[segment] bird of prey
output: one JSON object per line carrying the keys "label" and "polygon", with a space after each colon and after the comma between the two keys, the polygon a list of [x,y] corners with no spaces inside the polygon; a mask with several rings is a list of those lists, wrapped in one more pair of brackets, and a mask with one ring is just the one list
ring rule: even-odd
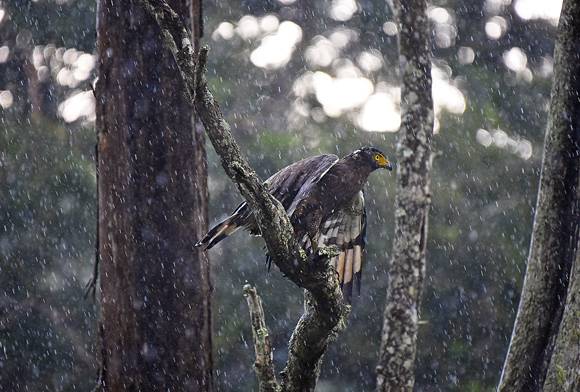
{"label": "bird of prey", "polygon": [[[394,169],[383,152],[373,147],[364,147],[340,159],[336,155],[328,154],[315,156],[298,161],[282,169],[270,177],[265,183],[270,192],[284,207],[294,228],[295,235],[308,254],[316,253],[319,246],[336,246],[339,253],[330,260],[339,275],[339,280],[345,299],[350,303],[354,281],[360,294],[362,262],[362,255],[366,242],[366,214],[364,198],[362,190],[370,173],[379,168]],[[261,235],[248,203],[244,202],[230,216],[213,227],[196,246],[209,249],[242,227],[254,235]]]}

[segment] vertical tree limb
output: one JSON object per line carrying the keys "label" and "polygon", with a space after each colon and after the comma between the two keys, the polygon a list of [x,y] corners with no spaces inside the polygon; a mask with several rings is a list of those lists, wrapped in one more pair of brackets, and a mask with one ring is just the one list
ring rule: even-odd
{"label": "vertical tree limb", "polygon": [[526,392],[542,390],[554,346],[564,311],[572,265],[577,254],[576,243],[580,218],[577,208],[580,167],[580,108],[578,104],[580,93],[580,62],[577,57],[580,50],[580,0],[564,0],[555,49],[554,75],[538,198],[526,273],[516,320],[498,391],[513,392]]}
{"label": "vertical tree limb", "polygon": [[400,54],[406,63],[402,71],[402,122],[397,150],[398,167],[396,184],[397,192],[395,203],[395,234],[392,257],[389,269],[387,295],[380,352],[377,370],[377,391],[413,391],[419,306],[425,271],[425,254],[427,235],[427,220],[430,201],[429,188],[430,156],[434,117],[431,90],[430,31],[426,11],[427,5],[425,0],[396,1],[400,30]]}
{"label": "vertical tree limb", "polygon": [[[542,392],[573,392],[580,391],[580,252],[577,251],[580,247],[580,236],[578,236],[576,247],[576,259],[571,274],[571,283],[568,291],[568,295],[563,317],[557,337],[553,353],[551,357],[546,378]],[[580,214],[580,201],[576,211]],[[580,200],[580,194],[578,194],[578,200]]]}
{"label": "vertical tree limb", "polygon": [[[196,153],[189,100],[174,91],[186,90],[174,60],[161,41],[159,25],[136,1],[98,0],[97,46],[99,79],[96,88],[96,105],[98,138],[99,240],[103,370],[100,388],[107,391],[141,390],[146,391],[211,391],[212,387],[208,262],[194,250],[195,238],[202,236],[199,218],[204,216],[203,205],[197,205],[200,183],[196,181]],[[186,21],[191,3],[185,0],[170,0]],[[193,54],[190,36],[184,38]]]}
{"label": "vertical tree limb", "polygon": [[276,378],[272,354],[272,348],[269,333],[265,322],[265,318],[261,299],[256,289],[247,284],[242,288],[247,301],[250,313],[256,358],[254,366],[258,379],[260,392],[275,392],[280,391],[280,386],[277,381]]}
{"label": "vertical tree limb", "polygon": [[[328,345],[343,328],[350,308],[343,307],[341,312],[325,309],[316,298],[320,295],[313,290],[305,290],[305,310],[297,324],[290,339],[289,348],[289,358],[284,369],[281,373],[282,379],[282,390],[291,392],[314,391],[320,371],[322,357],[327,349]],[[315,260],[314,263],[323,263],[323,260]],[[331,274],[336,276],[336,272],[332,269]]]}
{"label": "vertical tree limb", "polygon": [[326,257],[319,260],[309,260],[296,240],[288,217],[283,207],[267,190],[240,150],[231,133],[230,128],[209,89],[205,76],[207,49],[202,48],[199,53],[199,57],[192,56],[193,51],[186,27],[175,12],[168,6],[165,0],[140,0],[148,12],[154,16],[160,26],[163,41],[173,54],[187,87],[185,92],[195,108],[205,128],[206,132],[220,159],[225,172],[235,184],[252,209],[272,260],[289,279],[309,292],[310,306],[297,325],[290,342],[288,362],[283,372],[282,389],[289,391],[305,391],[314,390],[319,373],[320,363],[328,344],[342,326],[341,322],[347,313],[347,308],[344,304],[336,272],[328,265]]}

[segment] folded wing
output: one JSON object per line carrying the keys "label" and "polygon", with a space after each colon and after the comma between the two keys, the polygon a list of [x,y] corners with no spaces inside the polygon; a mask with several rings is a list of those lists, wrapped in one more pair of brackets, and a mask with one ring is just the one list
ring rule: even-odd
{"label": "folded wing", "polygon": [[[338,156],[331,154],[325,154],[304,159],[294,163],[280,170],[265,181],[265,185],[269,188],[270,192],[276,199],[280,201],[286,210],[299,198],[333,165],[338,161]],[[259,229],[254,219],[252,211],[246,202],[242,202],[237,208],[232,215],[217,224],[207,233],[205,237],[195,245],[204,249],[209,249],[225,238],[241,228],[248,230],[251,234],[260,235]]]}

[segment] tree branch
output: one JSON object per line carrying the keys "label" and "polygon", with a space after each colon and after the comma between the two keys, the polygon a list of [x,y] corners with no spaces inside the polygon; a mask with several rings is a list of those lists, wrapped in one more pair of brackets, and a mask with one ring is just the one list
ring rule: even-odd
{"label": "tree branch", "polygon": [[260,392],[275,392],[280,391],[280,386],[276,379],[274,366],[272,356],[272,348],[269,333],[265,323],[265,318],[261,299],[256,290],[256,289],[247,284],[242,288],[247,301],[250,313],[256,358],[254,366],[258,379]]}
{"label": "tree branch", "polygon": [[201,48],[196,65],[194,53],[187,29],[178,16],[167,4],[165,0],[141,0],[147,11],[155,17],[161,29],[164,42],[174,55],[178,67],[188,89],[190,98],[220,159],[225,172],[235,184],[252,209],[272,260],[287,277],[297,285],[309,291],[310,299],[308,309],[299,322],[292,336],[289,349],[289,358],[283,374],[282,382],[284,390],[293,391],[313,390],[319,373],[319,364],[328,344],[342,324],[341,320],[346,316],[348,308],[344,304],[336,272],[328,265],[327,260],[309,260],[296,240],[288,217],[282,205],[270,194],[244,156],[232,135],[229,124],[225,121],[218,104],[211,93],[205,75],[207,48]]}

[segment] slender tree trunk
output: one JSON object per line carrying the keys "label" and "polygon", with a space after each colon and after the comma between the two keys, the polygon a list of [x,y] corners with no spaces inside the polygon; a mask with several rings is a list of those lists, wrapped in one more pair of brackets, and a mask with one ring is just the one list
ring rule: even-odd
{"label": "slender tree trunk", "polygon": [[429,37],[430,33],[425,0],[396,1],[400,30],[400,54],[406,61],[402,74],[402,123],[397,151],[398,167],[397,173],[395,209],[395,234],[392,257],[389,268],[387,296],[379,360],[377,368],[377,391],[413,391],[419,306],[425,272],[425,257],[428,210],[430,202],[429,183],[431,144],[434,117],[431,90],[431,70]]}
{"label": "slender tree trunk", "polygon": [[[578,282],[569,283],[572,266],[577,255],[580,214],[578,192],[580,169],[580,71],[580,0],[564,0],[555,50],[555,68],[538,199],[526,274],[519,307],[509,349],[498,390],[513,392],[527,392],[543,390],[544,381],[551,362],[551,374],[548,381],[552,391],[564,391],[559,387],[553,387],[558,378],[565,384],[567,375],[576,373],[576,387],[578,384],[578,362],[562,363],[561,359],[569,356],[563,351],[575,350],[577,356],[580,349],[578,323],[567,324],[579,318],[577,291]],[[558,342],[557,356],[552,356],[555,342]],[[566,314],[562,323],[563,313],[572,312],[574,307],[577,313]],[[562,346],[566,341],[573,345],[567,348]],[[576,271],[574,279],[579,279]]]}
{"label": "slender tree trunk", "polygon": [[[137,2],[120,0],[99,0],[98,5],[98,56],[97,111],[99,186],[99,251],[101,264],[102,388],[108,391],[208,391],[212,389],[212,366],[210,324],[210,292],[208,260],[192,246],[205,231],[207,219],[207,199],[205,155],[202,134],[193,128],[192,109],[179,92],[184,87],[173,57],[162,45],[158,25]],[[172,0],[172,6],[183,16],[189,15],[192,4],[185,0]],[[195,1],[193,23],[199,25],[193,31],[200,31],[200,1]]]}

